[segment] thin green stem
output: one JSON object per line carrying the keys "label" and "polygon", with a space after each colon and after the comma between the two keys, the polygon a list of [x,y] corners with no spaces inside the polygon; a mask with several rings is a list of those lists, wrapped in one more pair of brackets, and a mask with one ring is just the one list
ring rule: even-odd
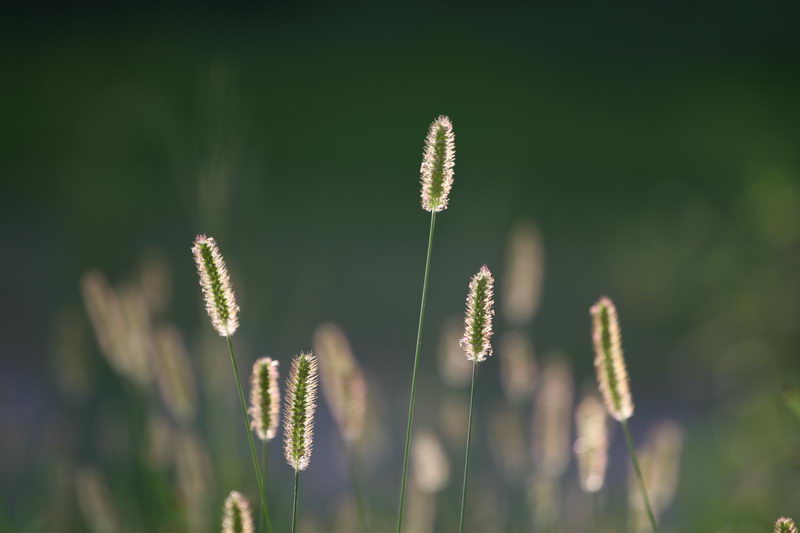
{"label": "thin green stem", "polygon": [[[267,448],[268,440],[262,440],[261,456],[262,478],[264,482],[266,488],[268,468],[268,463]],[[263,506],[259,506],[259,519],[258,523],[260,529],[264,524],[264,517]]]}
{"label": "thin green stem", "polygon": [[353,494],[355,500],[359,523],[360,531],[368,531],[369,527],[363,494],[359,481],[355,445],[345,444],[347,450],[347,454],[350,478]]}
{"label": "thin green stem", "polygon": [[436,212],[432,210],[431,217],[429,235],[422,291],[418,325],[417,337],[412,376],[407,425],[404,447],[403,467],[402,472],[399,507],[397,522],[397,533],[401,533],[403,520],[405,499],[410,442],[415,402],[416,378],[418,363],[422,340],[424,317],[426,306],[429,273],[434,232]]}
{"label": "thin green stem", "polygon": [[293,506],[292,513],[292,521],[291,532],[294,533],[296,532],[296,524],[298,500],[299,478],[300,469],[295,469],[294,486]]}
{"label": "thin green stem", "polygon": [[654,533],[658,533],[658,529],[655,517],[651,505],[643,475],[641,470],[628,426],[626,420],[621,420],[620,423],[624,433],[629,453],[634,469],[637,478],[638,484],[645,506],[648,517],[653,529]]}
{"label": "thin green stem", "polygon": [[467,491],[469,468],[470,445],[471,439],[471,429],[473,413],[475,380],[477,362],[473,361],[472,377],[471,381],[469,410],[466,443],[463,483],[461,499],[460,523],[459,528],[460,533],[463,533],[464,529],[464,523],[466,496]]}
{"label": "thin green stem", "polygon": [[226,337],[231,363],[236,385],[240,399],[245,429],[249,445],[257,482],[261,507],[264,511],[268,532],[272,533],[272,528],[262,474],[257,455],[250,425],[250,419],[247,410],[247,406],[240,380],[239,375],[238,367],[230,335]]}

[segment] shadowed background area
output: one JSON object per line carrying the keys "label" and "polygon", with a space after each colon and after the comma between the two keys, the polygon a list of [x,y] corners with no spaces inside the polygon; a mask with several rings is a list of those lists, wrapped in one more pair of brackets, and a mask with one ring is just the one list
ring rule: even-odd
{"label": "shadowed background area", "polygon": [[[257,496],[223,339],[215,336],[205,316],[190,248],[196,233],[214,235],[228,262],[242,311],[236,339],[243,376],[259,355],[275,356],[286,374],[291,356],[311,347],[314,330],[325,321],[341,325],[369,382],[370,415],[359,467],[374,530],[391,531],[396,504],[428,220],[419,203],[419,166],[426,127],[440,113],[452,118],[456,136],[455,181],[449,207],[437,220],[415,426],[441,438],[451,473],[438,492],[433,531],[455,530],[464,451],[447,431],[468,391],[444,380],[437,360],[442,329],[463,307],[469,277],[485,262],[503,285],[513,228],[532,224],[543,251],[541,296],[533,317],[511,325],[498,289],[497,337],[512,328],[533,342],[539,377],[551,361],[566,362],[577,400],[594,385],[589,307],[604,293],[617,302],[636,411],[630,425],[638,444],[664,419],[678,422],[683,439],[677,492],[661,514],[665,531],[766,532],[779,514],[797,514],[800,422],[793,411],[800,339],[800,121],[797,25],[800,8],[788,5],[720,4],[697,8],[639,4],[583,7],[451,6],[426,4],[251,8],[242,10],[33,10],[11,13],[3,22],[0,152],[4,249],[0,413],[0,529],[11,531],[105,531],[85,515],[104,507],[128,531],[217,531],[224,495],[238,488],[255,504]],[[535,410],[550,401],[539,379],[532,398],[509,405],[495,356],[479,367],[469,522],[489,531],[538,531],[637,530],[628,509],[626,452],[616,426],[596,523],[590,497],[579,491],[571,428],[564,446],[570,461],[558,474],[555,527],[535,523],[540,436]],[[181,419],[165,408],[155,380],[129,378],[109,364],[96,340],[81,298],[81,277],[94,269],[122,294],[144,290],[152,324],[174,324],[185,344],[195,395],[191,416]],[[353,531],[349,457],[326,401],[321,401],[312,464],[304,475],[301,531]],[[285,531],[291,504],[291,473],[277,439],[270,444],[270,493],[276,529]],[[508,479],[502,459],[519,452],[524,480]],[[196,450],[201,458],[186,467],[178,460]],[[205,516],[185,517],[200,500]],[[518,452],[504,449],[518,432]]]}

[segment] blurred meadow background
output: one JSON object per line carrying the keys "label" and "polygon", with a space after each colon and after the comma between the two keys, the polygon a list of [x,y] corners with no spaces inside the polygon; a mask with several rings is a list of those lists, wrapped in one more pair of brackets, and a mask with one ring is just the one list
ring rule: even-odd
{"label": "blurred meadow background", "polygon": [[[616,301],[636,411],[629,424],[654,486],[664,532],[768,532],[778,515],[800,515],[800,148],[798,4],[712,3],[695,7],[638,3],[586,6],[413,3],[248,6],[240,10],[22,7],[4,17],[0,100],[3,332],[0,374],[0,531],[218,532],[223,499],[232,489],[259,500],[224,342],[207,323],[190,248],[196,233],[214,235],[225,254],[241,309],[237,346],[243,380],[257,356],[276,357],[285,376],[292,356],[313,347],[320,324],[338,323],[367,379],[366,429],[353,446],[346,445],[324,397],[318,408],[314,452],[302,483],[300,532],[393,531],[429,216],[419,205],[419,167],[426,128],[439,113],[451,117],[456,135],[455,180],[448,209],[438,216],[420,368],[406,525],[409,533],[457,530],[469,374],[456,340],[469,277],[485,262],[497,276],[495,353],[478,371],[467,529],[473,531],[643,531],[620,428],[610,425],[611,445],[605,482],[597,496],[582,492],[575,452],[574,408],[595,386],[589,308],[604,293]],[[86,312],[88,285],[125,308],[126,357],[109,357]],[[276,531],[289,530],[292,476],[279,438],[271,442],[268,490]],[[351,480],[353,455],[370,527],[359,527]]]}

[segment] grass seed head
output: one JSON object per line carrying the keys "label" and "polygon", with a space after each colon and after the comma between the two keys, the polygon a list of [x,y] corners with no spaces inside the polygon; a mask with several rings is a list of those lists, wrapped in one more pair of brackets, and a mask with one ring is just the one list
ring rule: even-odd
{"label": "grass seed head", "polygon": [[317,392],[317,359],[310,353],[300,353],[293,361],[287,387],[284,417],[285,439],[285,456],[288,463],[296,470],[304,470],[309,465],[313,442],[313,426]]}
{"label": "grass seed head", "polygon": [[279,377],[278,363],[267,356],[259,359],[254,363],[251,376],[250,404],[251,426],[262,441],[268,441],[276,436],[279,419],[280,394],[278,385]]}
{"label": "grass seed head", "polygon": [[577,407],[575,416],[576,422],[577,437],[574,447],[578,462],[581,487],[584,491],[590,493],[599,491],[603,487],[606,471],[609,445],[608,436],[608,416],[602,401],[593,393],[583,398]]}
{"label": "grass seed head", "polygon": [[439,116],[430,126],[426,139],[421,167],[422,201],[422,207],[428,212],[438,212],[446,209],[453,181],[455,157],[455,149],[453,128],[450,119],[445,116]]}
{"label": "grass seed head", "polygon": [[415,434],[412,451],[412,473],[418,488],[426,494],[436,493],[446,487],[450,476],[450,467],[448,459],[441,442],[435,434],[428,430],[421,430]]}
{"label": "grass seed head", "polygon": [[222,525],[222,533],[253,533],[254,529],[252,516],[249,503],[243,495],[236,491],[232,491],[225,500],[224,507],[224,513]]}
{"label": "grass seed head", "polygon": [[470,281],[466,304],[465,325],[464,337],[460,341],[461,346],[465,350],[467,359],[477,363],[483,361],[492,354],[492,349],[490,341],[492,333],[492,320],[494,313],[494,306],[493,295],[494,279],[487,266],[483,265]]}
{"label": "grass seed head", "polygon": [[539,307],[544,271],[544,250],[541,235],[536,225],[530,221],[522,221],[515,224],[510,234],[507,251],[506,267],[503,285],[503,309],[504,317],[509,323],[520,326],[529,323],[534,317]]}
{"label": "grass seed head", "polygon": [[155,376],[163,402],[171,414],[181,423],[189,423],[195,418],[197,409],[197,392],[191,365],[185,345],[179,332],[173,325],[162,325],[157,328],[155,335]]}
{"label": "grass seed head", "polygon": [[627,420],[633,413],[633,403],[629,388],[629,382],[622,350],[620,331],[616,309],[612,301],[606,297],[602,297],[590,310],[593,323],[593,339],[595,354],[594,360],[599,388],[602,394],[610,415],[618,421]]}
{"label": "grass seed head", "polygon": [[556,479],[562,475],[569,463],[569,455],[573,407],[574,387],[571,368],[565,356],[561,354],[547,356],[542,368],[540,383],[534,402],[533,431],[533,442],[532,451],[536,473],[541,477]]}
{"label": "grass seed head", "polygon": [[335,324],[327,323],[318,327],[314,334],[314,350],[319,360],[321,385],[323,394],[330,408],[344,439],[349,443],[356,443],[363,436],[366,412],[367,386],[361,369],[352,351],[351,346],[343,330]]}
{"label": "grass seed head", "polygon": [[228,272],[224,260],[214,239],[203,235],[198,235],[195,240],[192,249],[200,279],[200,283],[206,304],[206,309],[211,321],[212,325],[221,336],[228,336],[233,334],[238,327],[238,308]]}

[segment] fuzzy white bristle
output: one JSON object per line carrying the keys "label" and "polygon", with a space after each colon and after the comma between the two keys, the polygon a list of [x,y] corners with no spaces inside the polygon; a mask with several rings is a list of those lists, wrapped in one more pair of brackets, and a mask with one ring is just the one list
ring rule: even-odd
{"label": "fuzzy white bristle", "polygon": [[195,240],[192,249],[200,279],[200,283],[204,297],[207,311],[213,326],[221,336],[231,336],[238,327],[238,314],[239,308],[237,304],[225,262],[214,239],[203,235],[198,235]]}
{"label": "fuzzy white bristle", "polygon": [[249,503],[243,495],[236,491],[232,491],[226,499],[224,505],[224,513],[222,527],[223,533],[254,533],[253,521]]}
{"label": "fuzzy white bristle", "polygon": [[254,363],[251,376],[250,404],[251,426],[262,441],[268,441],[276,436],[279,419],[280,393],[278,384],[279,378],[278,363],[267,356],[259,359]]}
{"label": "fuzzy white bristle", "polygon": [[286,401],[284,415],[285,441],[285,456],[288,463],[296,470],[304,470],[309,464],[313,443],[313,431],[318,379],[317,374],[317,359],[310,353],[302,353],[293,360],[286,392]]}
{"label": "fuzzy white bristle", "polygon": [[595,366],[599,388],[602,394],[610,415],[618,421],[626,420],[632,416],[634,408],[629,386],[629,380],[623,355],[619,325],[616,309],[612,301],[606,297],[602,297],[591,309],[593,324],[593,341],[595,352]]}
{"label": "fuzzy white bristle", "polygon": [[441,115],[431,124],[426,138],[422,163],[420,168],[422,189],[422,207],[429,212],[438,212],[446,209],[454,177],[455,151],[455,144],[452,124],[449,118]]}
{"label": "fuzzy white bristle", "polygon": [[483,265],[470,281],[468,294],[466,302],[465,325],[464,337],[459,342],[465,351],[467,359],[477,363],[483,361],[492,354],[492,349],[490,341],[492,333],[492,321],[494,313],[494,306],[493,295],[494,279],[487,266]]}

